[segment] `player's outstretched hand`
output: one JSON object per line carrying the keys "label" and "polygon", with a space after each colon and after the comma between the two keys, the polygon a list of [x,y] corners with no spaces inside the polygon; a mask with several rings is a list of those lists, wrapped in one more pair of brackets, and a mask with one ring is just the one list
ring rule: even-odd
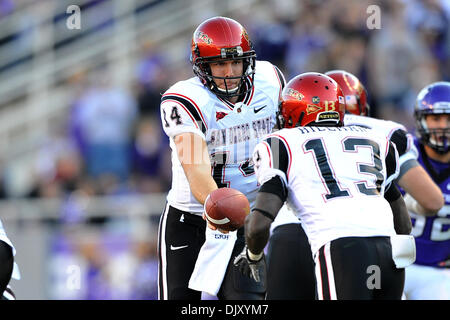
{"label": "player's outstretched hand", "polygon": [[240,271],[240,272],[249,277],[254,279],[257,283],[261,281],[261,275],[265,274],[266,263],[265,262],[264,253],[261,253],[259,259],[253,260],[249,257],[247,246],[245,246],[241,253],[234,259],[234,264]]}
{"label": "player's outstretched hand", "polygon": [[228,234],[229,232],[229,231],[218,228],[209,222],[207,218],[206,220],[206,218],[204,211],[202,216],[203,218],[207,223],[207,227],[211,229],[212,230],[217,230],[221,232],[221,233]]}

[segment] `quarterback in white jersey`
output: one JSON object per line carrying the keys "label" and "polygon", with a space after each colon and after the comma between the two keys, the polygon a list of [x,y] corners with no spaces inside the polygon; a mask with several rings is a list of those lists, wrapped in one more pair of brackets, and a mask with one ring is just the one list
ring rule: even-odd
{"label": "quarterback in white jersey", "polygon": [[[400,193],[392,181],[399,175],[398,154],[394,145],[384,136],[373,130],[356,126],[342,127],[345,109],[345,101],[341,90],[337,83],[326,75],[315,73],[306,73],[293,78],[283,91],[281,109],[285,128],[266,137],[254,150],[254,160],[257,177],[261,185],[253,212],[246,220],[246,242],[248,246],[235,261],[244,272],[254,277],[267,240],[269,227],[284,202],[301,218],[315,258],[318,299],[401,299],[404,279],[403,265],[396,269],[393,259],[394,255],[390,239],[397,234],[408,234],[411,229],[411,222]],[[367,286],[367,268],[372,265],[378,265],[384,277],[376,291]]]}
{"label": "quarterback in white jersey", "polygon": [[[256,180],[252,176],[254,172],[251,160],[252,152],[258,141],[265,135],[271,132],[272,128],[275,124],[275,115],[278,109],[278,103],[282,81],[280,74],[276,67],[269,62],[257,61],[253,89],[248,92],[243,101],[233,104],[217,96],[212,92],[206,89],[197,76],[188,80],[179,82],[167,90],[162,97],[161,114],[164,131],[170,138],[170,147],[175,151],[175,144],[173,138],[180,133],[191,132],[200,136],[206,141],[212,166],[212,173],[218,187],[229,187],[237,189],[246,195],[252,205],[255,198],[257,189]],[[177,153],[172,152],[172,165],[173,175],[178,179],[173,179],[172,186],[167,198],[168,204],[178,209],[199,215],[203,214],[203,206],[191,193],[189,183],[185,175]],[[200,161],[201,152],[193,154],[193,161]]]}
{"label": "quarterback in white jersey", "polygon": [[233,264],[229,262],[231,256],[239,253],[244,245],[243,229],[225,235],[212,228],[206,228],[207,223],[202,218],[205,200],[210,192],[220,187],[232,187],[244,193],[253,205],[258,187],[252,161],[252,152],[257,143],[275,126],[279,101],[285,78],[276,66],[264,61],[257,61],[247,33],[239,23],[229,18],[217,17],[204,21],[194,32],[192,43],[192,64],[196,77],[176,83],[163,94],[161,102],[161,118],[163,129],[169,138],[172,151],[172,186],[167,197],[167,205],[160,222],[159,237],[159,293],[161,299],[199,299],[202,291],[223,299],[263,299],[266,286],[245,279],[237,282]]}

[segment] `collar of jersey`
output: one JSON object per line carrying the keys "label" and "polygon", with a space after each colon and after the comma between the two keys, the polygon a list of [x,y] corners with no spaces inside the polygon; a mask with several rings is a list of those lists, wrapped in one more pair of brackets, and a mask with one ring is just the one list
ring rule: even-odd
{"label": "collar of jersey", "polygon": [[[248,92],[247,93],[242,101],[239,101],[235,103],[241,102],[245,105],[249,105],[250,104],[253,97],[254,91],[255,90],[254,86],[252,86],[252,90]],[[223,102],[225,106],[226,106],[231,110],[233,110],[235,105],[235,104],[229,101],[218,96],[218,99]],[[247,77],[246,80],[245,85],[248,87],[252,81],[250,77]]]}

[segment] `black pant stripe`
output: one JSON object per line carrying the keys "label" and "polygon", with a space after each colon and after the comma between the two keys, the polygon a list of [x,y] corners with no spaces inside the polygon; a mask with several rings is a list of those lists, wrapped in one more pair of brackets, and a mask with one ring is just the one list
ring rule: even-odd
{"label": "black pant stripe", "polygon": [[159,227],[158,238],[158,255],[159,263],[158,274],[158,300],[166,300],[166,295],[165,291],[167,290],[166,285],[167,283],[165,266],[166,264],[166,259],[165,228],[165,224],[169,207],[169,203],[166,203],[166,206],[162,215],[161,215]]}
{"label": "black pant stripe", "polygon": [[325,251],[325,246],[323,246],[319,251],[319,259],[321,275],[322,289],[323,300],[331,300],[330,287],[328,280],[329,279],[328,274],[327,264],[326,263],[324,249]]}

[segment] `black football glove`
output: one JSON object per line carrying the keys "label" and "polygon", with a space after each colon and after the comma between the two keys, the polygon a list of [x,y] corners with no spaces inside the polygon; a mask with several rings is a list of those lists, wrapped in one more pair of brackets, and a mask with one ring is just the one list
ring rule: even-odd
{"label": "black football glove", "polygon": [[248,277],[253,278],[257,282],[261,282],[261,274],[264,274],[264,270],[266,267],[264,254],[262,254],[261,258],[257,260],[252,260],[248,255],[247,250],[248,250],[246,245],[241,253],[235,257],[234,261],[234,265],[238,268],[240,272]]}

